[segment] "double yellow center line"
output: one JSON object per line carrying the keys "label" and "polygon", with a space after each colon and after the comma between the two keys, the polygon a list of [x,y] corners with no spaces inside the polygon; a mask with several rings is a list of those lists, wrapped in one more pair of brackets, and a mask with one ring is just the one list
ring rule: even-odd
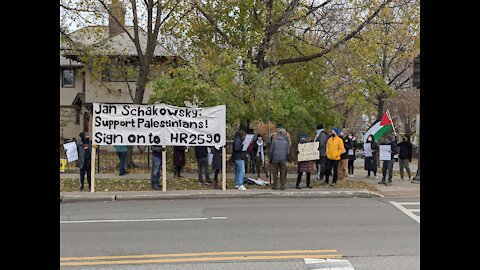
{"label": "double yellow center line", "polygon": [[337,254],[337,250],[286,250],[284,251],[244,251],[222,252],[189,253],[173,254],[158,254],[136,255],[112,256],[78,257],[68,257],[60,258],[60,266],[80,266],[103,265],[141,264],[164,263],[195,262],[224,261],[272,260],[291,259],[316,258],[320,259],[325,258],[331,258],[336,259],[341,258],[341,254]]}

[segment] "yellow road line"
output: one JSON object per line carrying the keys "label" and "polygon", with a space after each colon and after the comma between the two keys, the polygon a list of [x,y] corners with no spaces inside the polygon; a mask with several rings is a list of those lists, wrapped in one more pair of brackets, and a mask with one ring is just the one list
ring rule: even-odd
{"label": "yellow road line", "polygon": [[214,257],[192,258],[167,259],[147,260],[132,260],[110,261],[79,262],[70,262],[60,263],[60,266],[81,266],[104,265],[136,264],[163,263],[191,262],[223,261],[235,261],[258,260],[285,259],[302,259],[307,257],[310,258],[315,258],[319,259],[324,258],[341,258],[342,254],[328,255],[322,255],[302,254],[300,255],[274,256],[243,256],[221,257]]}
{"label": "yellow road line", "polygon": [[153,258],[176,257],[182,257],[205,256],[214,256],[242,254],[285,254],[308,253],[336,253],[338,250],[287,250],[283,251],[244,251],[222,252],[216,252],[194,253],[168,254],[159,254],[137,255],[111,256],[105,256],[83,257],[70,257],[60,258],[60,261],[69,261],[90,260],[113,259],[128,259]]}

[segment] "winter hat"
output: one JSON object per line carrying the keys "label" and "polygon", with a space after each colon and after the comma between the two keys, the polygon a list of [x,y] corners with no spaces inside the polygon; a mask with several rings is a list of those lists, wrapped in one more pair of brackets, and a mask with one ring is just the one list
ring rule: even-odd
{"label": "winter hat", "polygon": [[339,130],[338,129],[334,127],[334,128],[331,129],[336,133],[334,134],[338,135],[339,134]]}

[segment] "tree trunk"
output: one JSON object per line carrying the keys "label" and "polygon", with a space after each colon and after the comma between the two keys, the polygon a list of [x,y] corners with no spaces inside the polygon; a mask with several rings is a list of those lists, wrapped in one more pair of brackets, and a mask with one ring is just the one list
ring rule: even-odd
{"label": "tree trunk", "polygon": [[381,120],[381,119],[383,115],[384,109],[384,105],[385,101],[381,98],[378,98],[377,113],[377,119],[375,120]]}
{"label": "tree trunk", "polygon": [[140,66],[139,74],[137,82],[135,95],[134,104],[142,104],[143,102],[144,95],[145,91],[145,88],[148,76],[148,68]]}

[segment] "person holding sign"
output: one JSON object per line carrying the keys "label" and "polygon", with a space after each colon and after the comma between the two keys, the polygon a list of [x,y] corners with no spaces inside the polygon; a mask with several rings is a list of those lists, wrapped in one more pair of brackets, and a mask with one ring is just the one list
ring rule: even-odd
{"label": "person holding sign", "polygon": [[[310,178],[312,170],[313,165],[313,161],[311,160],[307,160],[309,161],[302,161],[298,162],[298,174],[296,184],[296,189],[301,189],[299,185],[300,185],[301,179],[304,171],[306,174],[306,187],[311,189],[310,182]],[[308,142],[307,138],[306,136],[302,136],[300,140],[300,144],[303,144]],[[298,155],[299,151],[297,151]]]}
{"label": "person holding sign", "polygon": [[87,174],[87,178],[89,189],[90,191],[91,185],[91,162],[92,144],[88,132],[81,132],[79,135],[81,139],[80,143],[76,141],[77,147],[78,158],[76,162],[76,166],[80,169],[80,186],[79,190],[84,192],[84,187],[85,173]]}
{"label": "person holding sign", "polygon": [[374,137],[371,133],[367,138],[367,142],[364,145],[365,161],[364,165],[364,169],[367,170],[367,179],[371,174],[371,170],[373,173],[375,178],[377,178],[377,160],[378,144],[375,142]]}
{"label": "person holding sign", "polygon": [[355,152],[355,137],[350,133],[348,136],[349,143],[349,147],[347,151],[348,155],[348,175],[351,177],[355,176],[354,175],[354,160],[356,159]]}
{"label": "person holding sign", "polygon": [[126,160],[128,151],[128,147],[125,145],[115,145],[115,150],[119,158],[119,177],[128,173],[126,170]]}
{"label": "person holding sign", "polygon": [[160,178],[160,174],[162,166],[162,151],[166,151],[165,150],[162,146],[158,145],[153,145],[151,146],[152,154],[152,162],[151,181],[151,185],[153,190],[159,190],[161,189]]}
{"label": "person holding sign", "polygon": [[[394,162],[395,162],[394,157],[397,153],[397,145],[393,136],[389,134],[386,138],[385,143],[383,143],[380,147],[380,160],[383,160],[382,171],[383,175],[382,180],[377,184],[384,184],[389,187],[392,183],[393,172],[393,168]],[[387,172],[388,170],[388,181],[386,181]]]}
{"label": "person holding sign", "polygon": [[326,149],[327,158],[326,161],[326,176],[324,184],[329,184],[329,176],[333,167],[333,175],[332,184],[329,185],[335,188],[338,177],[338,165],[340,160],[340,156],[345,150],[344,144],[342,139],[337,136],[338,132],[339,132],[337,128],[332,128],[331,133],[331,137],[328,139]]}
{"label": "person holding sign", "polygon": [[183,178],[183,176],[179,173],[181,173],[181,169],[185,166],[186,162],[185,155],[186,147],[184,146],[174,146],[173,149],[173,164],[175,168],[174,173],[174,178]]}
{"label": "person holding sign", "polygon": [[205,184],[209,184],[212,183],[210,177],[208,161],[208,151],[207,146],[197,145],[199,146],[195,146],[195,157],[197,160],[197,168],[198,180],[198,184],[201,188],[202,184],[204,184],[202,171],[204,171],[206,180]]}

